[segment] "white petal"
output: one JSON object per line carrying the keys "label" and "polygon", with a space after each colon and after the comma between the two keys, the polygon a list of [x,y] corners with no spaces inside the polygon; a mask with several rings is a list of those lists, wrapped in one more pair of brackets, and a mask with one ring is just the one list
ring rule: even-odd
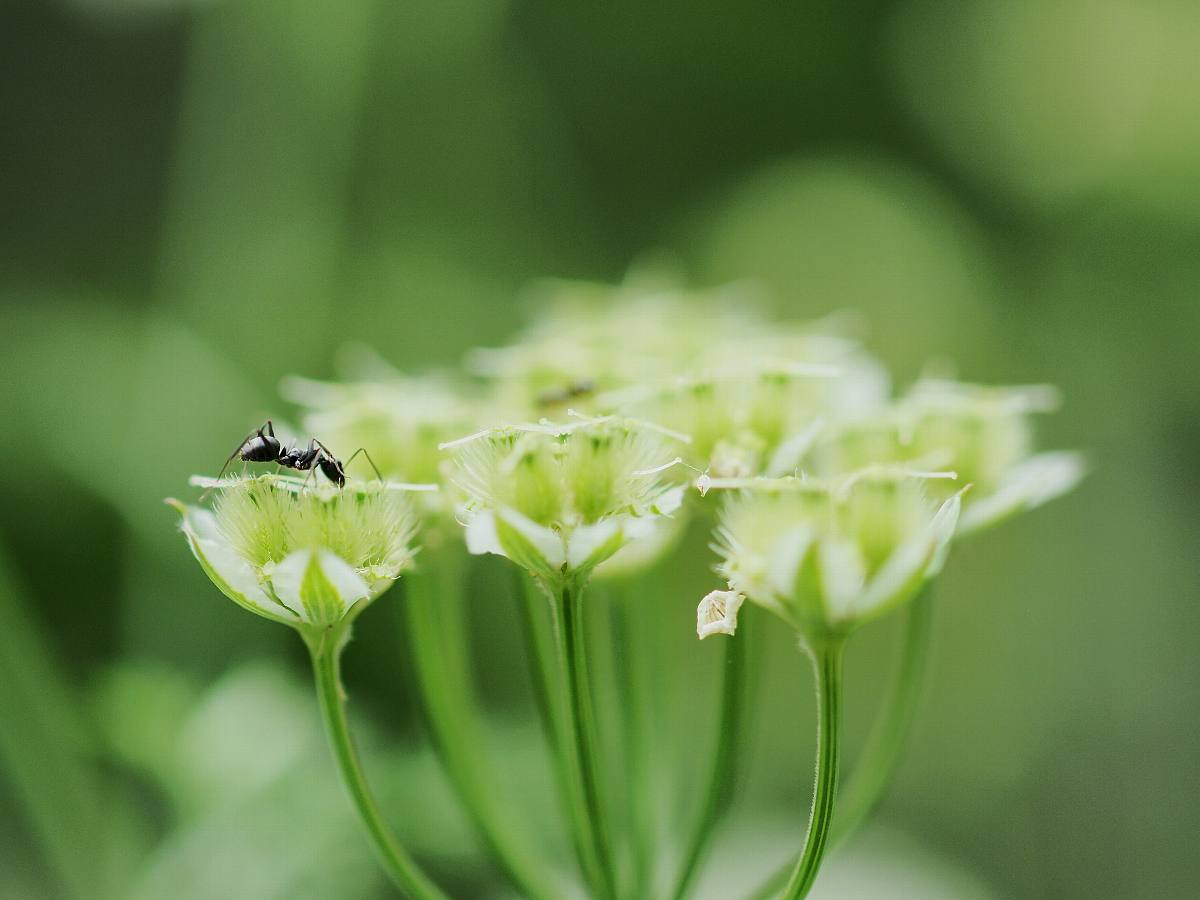
{"label": "white petal", "polygon": [[[598,565],[594,573],[596,577],[623,577],[641,572],[651,565],[673,546],[683,532],[683,519],[658,517],[653,519],[641,518],[627,522],[623,529],[627,544],[618,553]],[[649,527],[642,528],[642,523]]]}
{"label": "white petal", "polygon": [[678,510],[682,504],[684,495],[684,486],[680,485],[669,489],[659,496],[651,506],[651,510],[655,515],[668,516]]}
{"label": "white petal", "polygon": [[948,554],[951,541],[955,534],[961,520],[962,498],[968,488],[964,488],[947,500],[939,509],[930,524],[931,537],[936,544],[935,552],[926,572],[926,577],[932,578],[941,572]]}
{"label": "white petal", "polygon": [[797,575],[814,541],[814,535],[811,529],[804,527],[798,527],[784,533],[775,543],[768,561],[766,579],[772,591],[782,597],[791,597],[795,592]]}
{"label": "white petal", "polygon": [[818,419],[813,421],[808,428],[787,438],[777,448],[766,465],[764,474],[768,477],[779,477],[795,473],[800,467],[803,460],[823,427],[823,423]]}
{"label": "white petal", "polygon": [[300,620],[292,612],[274,601],[263,589],[253,567],[230,547],[221,535],[214,516],[206,510],[173,503],[183,516],[181,527],[195,557],[211,580],[226,596],[246,609],[274,620],[291,624]]}
{"label": "white petal", "polygon": [[821,589],[826,612],[831,622],[842,621],[852,616],[855,604],[861,597],[864,590],[866,573],[861,554],[853,542],[844,540],[828,539],[820,542],[817,547],[817,557],[821,581]]}
{"label": "white petal", "polygon": [[326,550],[300,550],[291,554],[276,566],[271,576],[271,584],[281,601],[297,611],[306,622],[321,625],[332,624],[340,620],[356,602],[368,596],[369,587],[347,562]]}
{"label": "white petal", "polygon": [[566,560],[566,551],[562,536],[553,529],[540,525],[512,509],[501,509],[491,514],[491,528],[495,536],[495,545],[491,543],[492,537],[483,526],[474,538],[477,549],[471,552],[495,552],[508,558],[521,567],[547,576],[560,572]]}
{"label": "white petal", "polygon": [[735,635],[738,613],[746,597],[737,591],[712,591],[702,599],[697,609],[697,635],[702,640],[714,634]]}
{"label": "white petal", "polygon": [[468,552],[474,555],[492,554],[503,556],[504,552],[497,535],[494,515],[489,511],[481,511],[472,515],[465,526],[465,539]]}
{"label": "white petal", "polygon": [[941,546],[931,529],[924,529],[917,535],[913,536],[896,548],[868,585],[854,611],[855,616],[865,620],[882,614],[890,609],[911,599],[924,582]]}
{"label": "white petal", "polygon": [[570,569],[578,571],[592,568],[615,554],[626,543],[627,537],[620,521],[615,519],[606,519],[594,524],[577,526],[569,538],[567,548],[567,564]]}
{"label": "white petal", "polygon": [[1012,469],[993,493],[965,505],[959,530],[961,534],[976,533],[1021,512],[1035,508],[1073,489],[1086,473],[1086,465],[1081,454],[1067,452],[1052,452],[1033,456]]}

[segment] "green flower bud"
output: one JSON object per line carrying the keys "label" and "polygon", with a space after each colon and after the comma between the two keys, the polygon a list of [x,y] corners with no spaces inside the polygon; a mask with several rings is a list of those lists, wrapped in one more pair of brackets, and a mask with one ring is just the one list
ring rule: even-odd
{"label": "green flower bud", "polygon": [[210,579],[230,599],[254,613],[302,630],[328,628],[348,621],[391,585],[412,560],[413,517],[404,493],[391,484],[349,482],[344,490],[288,476],[265,475],[256,478],[219,481],[194,477],[193,483],[219,492],[212,510],[168,500],[182,514],[181,528],[195,556]]}
{"label": "green flower bud", "polygon": [[942,476],[891,468],[872,468],[834,484],[795,479],[755,479],[714,485],[741,489],[725,506],[715,545],[720,558],[718,570],[728,581],[730,589],[781,616],[805,635],[842,634],[910,600],[927,580],[939,572],[961,508],[961,491],[940,503],[929,496],[928,482]]}

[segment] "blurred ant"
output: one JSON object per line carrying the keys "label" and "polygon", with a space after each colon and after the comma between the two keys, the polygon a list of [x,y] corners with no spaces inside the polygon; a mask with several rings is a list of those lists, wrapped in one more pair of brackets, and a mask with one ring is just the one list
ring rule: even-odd
{"label": "blurred ant", "polygon": [[280,466],[299,471],[309,471],[311,476],[315,466],[332,482],[344,489],[346,478],[345,469],[359,454],[363,454],[381,482],[383,477],[364,447],[360,448],[344,463],[336,458],[332,452],[320,441],[314,437],[309,442],[307,448],[297,446],[289,448],[275,436],[272,421],[268,419],[263,426],[252,432],[243,440],[225,462],[217,479],[221,479],[231,462],[238,457],[247,462],[273,462]]}
{"label": "blurred ant", "polygon": [[542,407],[559,406],[571,400],[589,396],[595,392],[596,388],[595,382],[589,379],[579,379],[568,383],[565,387],[554,388],[543,391],[537,396],[537,404]]}

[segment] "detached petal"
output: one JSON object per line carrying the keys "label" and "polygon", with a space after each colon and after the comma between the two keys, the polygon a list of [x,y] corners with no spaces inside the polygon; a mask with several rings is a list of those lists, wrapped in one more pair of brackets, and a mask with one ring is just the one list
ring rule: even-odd
{"label": "detached petal", "polygon": [[181,528],[195,557],[210,580],[225,595],[243,608],[274,621],[295,625],[301,619],[291,610],[272,599],[261,586],[252,566],[232,549],[221,535],[214,516],[206,510],[186,505],[177,501],[167,501],[182,515]]}
{"label": "detached petal", "polygon": [[1086,474],[1086,463],[1080,454],[1069,452],[1050,452],[1033,456],[1012,469],[993,493],[966,505],[959,530],[961,534],[972,534],[993,526],[1021,512],[1033,509],[1072,490]]}
{"label": "detached petal", "polygon": [[738,614],[746,596],[736,591],[717,591],[711,592],[702,599],[697,609],[697,635],[702,640],[714,634],[735,635]]}
{"label": "detached petal", "polygon": [[300,550],[291,554],[275,567],[271,577],[272,584],[281,601],[298,610],[305,621],[320,626],[335,624],[341,620],[354,604],[368,596],[369,586],[348,563],[327,550]]}

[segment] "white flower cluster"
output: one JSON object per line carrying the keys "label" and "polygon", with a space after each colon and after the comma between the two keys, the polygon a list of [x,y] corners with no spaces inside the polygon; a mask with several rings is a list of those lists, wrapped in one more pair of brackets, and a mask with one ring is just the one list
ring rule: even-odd
{"label": "white flower cluster", "polygon": [[[939,569],[952,536],[980,530],[1069,490],[1084,473],[1076,453],[1035,453],[1031,416],[1057,406],[1057,392],[1047,388],[995,388],[927,378],[894,399],[887,370],[832,320],[806,325],[774,322],[753,312],[755,295],[744,285],[696,294],[644,277],[613,288],[556,282],[544,314],[512,345],[469,353],[466,378],[406,377],[390,370],[346,383],[285,381],[285,393],[305,408],[304,427],[330,446],[367,449],[385,477],[441,485],[432,502],[417,505],[422,518],[444,530],[452,512],[463,525],[471,552],[503,554],[544,581],[581,576],[619,564],[643,564],[665,550],[686,519],[721,517],[714,544],[728,589],[708,595],[698,611],[699,636],[733,632],[742,598],[767,607],[803,631],[844,631],[906,601]],[[252,479],[223,487],[214,513],[186,508],[184,528],[198,557],[227,594],[255,611],[288,621],[326,621],[335,613],[299,590],[312,564],[294,555],[308,552],[337,591],[343,613],[401,570],[412,532],[395,491],[369,491],[360,470],[342,499],[284,479]],[[216,559],[237,561],[237,570],[217,567]],[[395,530],[384,553],[381,532]],[[700,488],[683,502],[686,482]]]}

